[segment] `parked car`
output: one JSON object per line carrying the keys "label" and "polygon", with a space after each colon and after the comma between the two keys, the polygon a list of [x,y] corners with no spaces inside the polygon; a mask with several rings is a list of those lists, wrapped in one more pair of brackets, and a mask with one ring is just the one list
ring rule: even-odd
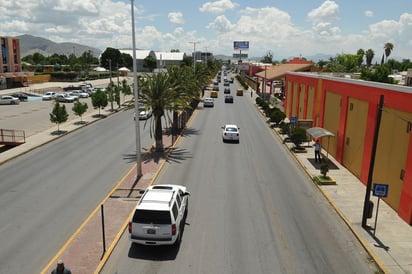
{"label": "parked car", "polygon": [[21,103],[19,102],[21,101],[17,98],[9,95],[5,95],[0,97],[0,104],[3,105],[13,105]]}
{"label": "parked car", "polygon": [[85,90],[74,90],[69,93],[69,94],[73,96],[74,95],[75,95],[79,98],[87,98],[89,97],[89,93]]}
{"label": "parked car", "polygon": [[21,102],[26,101],[28,101],[28,96],[25,94],[21,92],[17,93],[14,93],[10,95],[13,97],[18,98]]}
{"label": "parked car", "polygon": [[233,124],[227,124],[224,126],[222,126],[223,131],[222,132],[222,138],[223,142],[232,141],[239,143],[239,128],[237,125]]}
{"label": "parked car", "polygon": [[233,103],[234,101],[233,96],[231,95],[226,95],[225,98],[225,103]]}
{"label": "parked car", "polygon": [[135,208],[129,223],[128,228],[130,240],[135,243],[145,245],[171,245],[180,243],[187,213],[188,197],[190,195],[185,186],[179,185],[154,185],[147,188],[142,195]]}
{"label": "parked car", "polygon": [[205,98],[203,102],[203,106],[206,107],[214,107],[214,99],[209,97],[207,98]]}
{"label": "parked car", "polygon": [[56,92],[47,92],[42,96],[42,100],[44,101],[53,100],[57,94]]}
{"label": "parked car", "polygon": [[230,88],[226,87],[224,90],[224,94],[230,94],[231,93]]}
{"label": "parked car", "polygon": [[78,100],[79,99],[79,95],[77,93],[69,92],[66,94],[74,98],[74,100]]}
{"label": "parked car", "polygon": [[239,96],[243,96],[243,89],[239,88],[240,89],[237,89],[236,95]]}
{"label": "parked car", "polygon": [[61,94],[57,94],[55,95],[55,99],[58,103],[59,102],[71,103],[75,101],[75,98],[71,97],[69,94],[65,93],[59,93]]}
{"label": "parked car", "polygon": [[210,97],[213,98],[218,98],[218,92],[217,91],[213,91],[210,93]]}

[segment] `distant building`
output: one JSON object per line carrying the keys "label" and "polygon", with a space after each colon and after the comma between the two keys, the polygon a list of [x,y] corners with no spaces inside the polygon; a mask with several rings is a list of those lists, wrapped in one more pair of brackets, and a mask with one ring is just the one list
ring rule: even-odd
{"label": "distant building", "polygon": [[0,74],[0,89],[12,88],[22,86],[27,86],[27,79],[28,73],[22,72],[21,60],[20,55],[20,42],[18,38],[10,37],[4,37],[0,36],[0,45],[1,49],[0,54],[0,65],[1,69]]}
{"label": "distant building", "polygon": [[[174,65],[180,66],[186,54],[182,52],[166,52],[147,50],[143,50],[139,49],[135,51],[136,57],[136,68],[138,72],[149,72],[148,68],[144,68],[144,59],[150,56],[154,57],[156,60],[156,69],[162,69],[170,67]],[[119,51],[122,53],[128,54],[133,57],[133,49],[120,49]]]}

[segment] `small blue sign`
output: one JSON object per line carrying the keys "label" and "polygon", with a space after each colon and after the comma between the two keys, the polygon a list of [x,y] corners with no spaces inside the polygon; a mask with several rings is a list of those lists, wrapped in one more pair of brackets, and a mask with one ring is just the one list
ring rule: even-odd
{"label": "small blue sign", "polygon": [[294,124],[297,123],[297,117],[292,116],[290,119],[290,123]]}
{"label": "small blue sign", "polygon": [[388,188],[390,187],[386,184],[374,184],[373,187],[373,196],[382,197],[387,197],[388,193]]}

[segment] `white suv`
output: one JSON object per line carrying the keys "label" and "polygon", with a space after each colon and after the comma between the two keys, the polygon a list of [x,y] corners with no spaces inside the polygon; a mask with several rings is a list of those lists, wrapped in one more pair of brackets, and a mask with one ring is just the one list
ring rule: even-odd
{"label": "white suv", "polygon": [[137,204],[133,215],[129,223],[129,235],[132,242],[144,245],[166,245],[179,244],[180,242],[185,219],[187,214],[188,196],[191,194],[187,191],[185,186],[177,185],[155,185],[147,188]]}

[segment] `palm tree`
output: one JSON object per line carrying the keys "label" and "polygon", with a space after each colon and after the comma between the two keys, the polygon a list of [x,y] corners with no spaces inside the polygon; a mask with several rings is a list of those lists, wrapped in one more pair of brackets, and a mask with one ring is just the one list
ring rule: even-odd
{"label": "palm tree", "polygon": [[387,62],[388,58],[392,51],[394,47],[394,45],[392,43],[388,42],[389,43],[385,43],[384,48],[386,59]]}
{"label": "palm tree", "polygon": [[[194,99],[198,101],[201,89],[200,77],[195,77],[192,68],[188,66],[176,67],[178,66],[174,66],[170,68],[169,67],[168,72],[174,83],[178,88],[179,104],[174,105],[173,112],[172,133],[174,142],[177,134],[178,128],[178,113],[192,108],[191,104]],[[195,67],[197,72],[199,66],[199,65]]]}
{"label": "palm tree", "polygon": [[163,151],[163,142],[162,133],[163,129],[162,124],[162,116],[168,123],[171,119],[168,115],[168,111],[176,109],[180,106],[185,104],[187,100],[183,94],[179,92],[181,83],[177,81],[168,73],[160,72],[162,73],[146,74],[145,77],[140,78],[139,87],[139,95],[140,103],[146,106],[150,106],[152,108],[153,118],[151,122],[151,128],[150,133],[152,137],[154,131],[155,145],[155,151]]}
{"label": "palm tree", "polygon": [[362,67],[361,66],[363,62],[363,59],[365,55],[365,51],[362,49],[358,49],[357,53],[358,61],[358,67]]}
{"label": "palm tree", "polygon": [[374,51],[372,49],[368,49],[365,53],[367,67],[370,67],[374,56]]}

